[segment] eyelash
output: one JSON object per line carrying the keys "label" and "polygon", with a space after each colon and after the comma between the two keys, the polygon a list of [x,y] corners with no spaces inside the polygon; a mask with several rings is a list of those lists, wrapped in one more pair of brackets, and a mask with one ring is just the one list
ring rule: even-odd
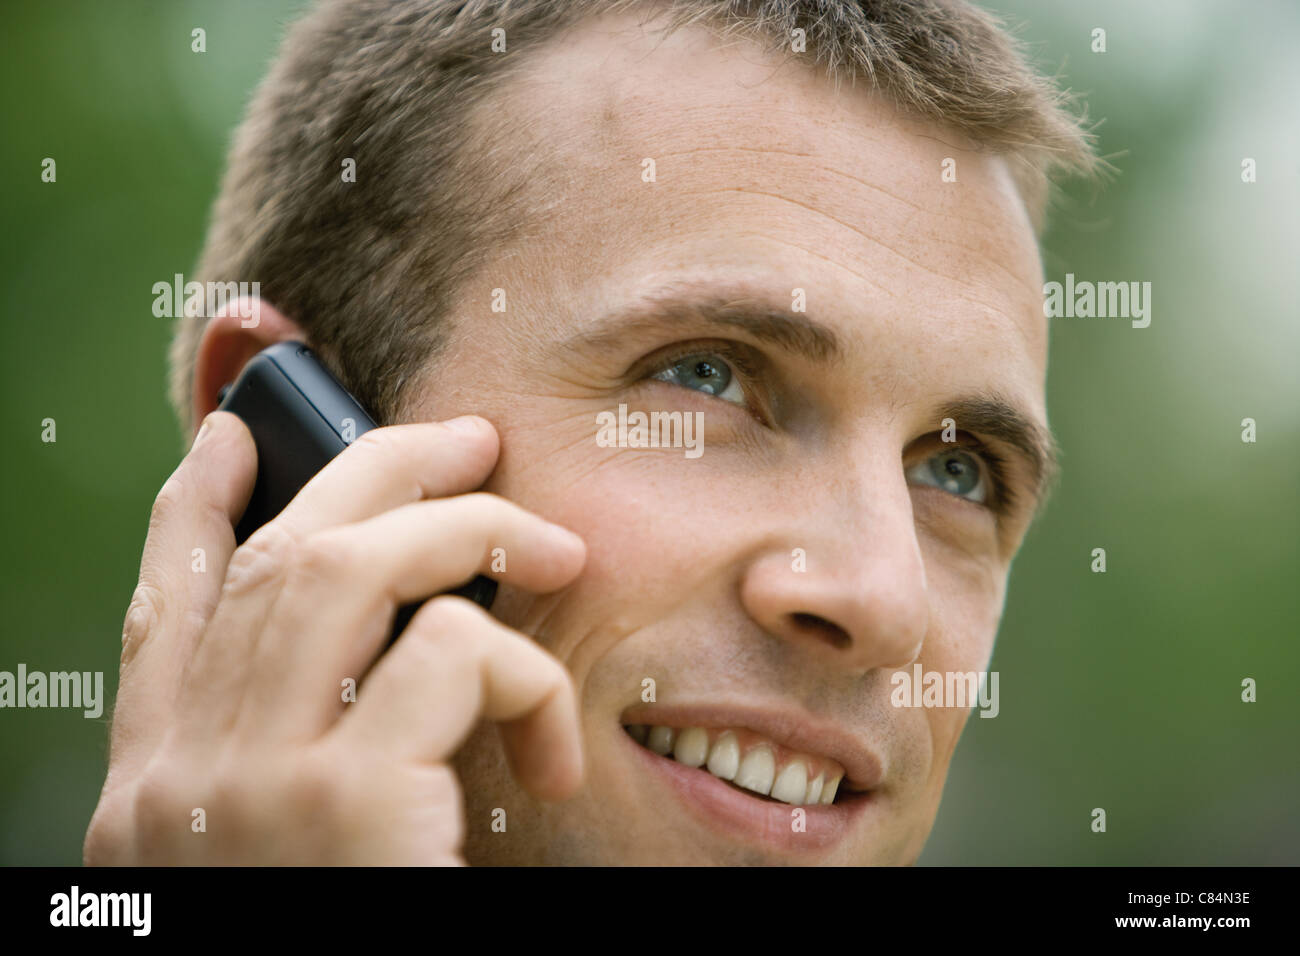
{"label": "eyelash", "polygon": [[1009,480],[1009,465],[1006,458],[994,451],[990,446],[975,435],[965,432],[958,432],[958,436],[964,436],[964,441],[957,443],[962,449],[979,457],[987,469],[992,488],[989,502],[983,504],[956,496],[960,500],[991,510],[997,514],[1002,515],[1012,510],[1016,499]]}
{"label": "eyelash", "polygon": [[[754,383],[761,377],[758,364],[743,346],[724,340],[711,340],[675,345],[668,350],[654,354],[642,362],[640,378],[646,380],[683,359],[698,354],[714,355],[725,360],[740,377],[747,404],[745,410],[766,427],[770,427],[753,400]],[[980,458],[986,468],[992,485],[990,502],[980,503],[954,495],[957,500],[1004,515],[1014,509],[1016,497],[1009,480],[1009,465],[1007,459],[978,437],[968,432],[958,432],[964,439],[958,446]]]}
{"label": "eyelash", "polygon": [[[765,427],[770,427],[759,402],[754,399],[755,384],[761,377],[760,365],[744,346],[724,340],[712,340],[674,345],[667,351],[656,353],[639,364],[643,369],[638,378],[649,379],[685,358],[699,354],[715,356],[724,359],[737,376],[747,404],[739,409],[747,412]],[[719,399],[734,406],[735,402]]]}

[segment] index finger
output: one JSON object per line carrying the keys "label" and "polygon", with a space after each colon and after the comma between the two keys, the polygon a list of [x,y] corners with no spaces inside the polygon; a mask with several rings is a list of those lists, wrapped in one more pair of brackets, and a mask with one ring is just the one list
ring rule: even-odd
{"label": "index finger", "polygon": [[445,497],[473,490],[483,484],[495,466],[500,443],[494,426],[478,416],[465,416],[447,421],[388,426],[366,432],[315,475],[274,520],[296,537],[338,525],[360,521],[423,498]]}
{"label": "index finger", "polygon": [[234,525],[247,505],[256,475],[256,446],[250,433],[239,417],[227,412],[214,412],[205,419],[192,447],[156,496],[142,556],[139,579],[126,615],[122,638],[121,675],[112,728],[115,752],[150,752],[166,726],[185,666],[220,597],[225,571],[235,546]]}

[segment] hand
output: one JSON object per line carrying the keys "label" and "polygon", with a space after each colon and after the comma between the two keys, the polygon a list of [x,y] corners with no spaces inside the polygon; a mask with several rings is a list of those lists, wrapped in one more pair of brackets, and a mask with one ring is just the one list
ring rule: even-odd
{"label": "hand", "polygon": [[[508,759],[520,784],[539,799],[563,799],[579,789],[583,770],[577,706],[571,679],[562,664],[525,635],[509,629],[470,601],[445,595],[426,602],[388,653],[382,654],[395,607],[453,587],[489,569],[493,548],[506,549],[510,584],[534,592],[550,592],[571,583],[586,561],[582,539],[499,497],[475,492],[496,465],[499,438],[481,418],[380,428],[366,433],[315,476],[280,514],[236,549],[233,528],[250,495],[257,468],[253,438],[236,415],[215,411],[155,501],[136,591],[127,611],[107,777],[84,843],[86,864],[459,864],[465,826],[460,787],[449,760],[481,718],[499,722]],[[344,702],[345,679],[357,683],[356,702]],[[206,552],[206,571],[193,570],[195,548]]]}

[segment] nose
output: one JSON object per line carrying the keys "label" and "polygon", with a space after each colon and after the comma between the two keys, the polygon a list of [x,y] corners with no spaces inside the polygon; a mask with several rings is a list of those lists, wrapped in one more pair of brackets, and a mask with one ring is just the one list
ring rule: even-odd
{"label": "nose", "polygon": [[836,662],[836,666],[863,673],[876,668],[896,669],[907,665],[919,655],[929,617],[925,568],[914,526],[910,497],[900,474],[896,487],[879,488],[875,494],[855,494],[841,505],[823,498],[791,516],[792,526],[745,567],[739,595],[748,614],[767,632]]}

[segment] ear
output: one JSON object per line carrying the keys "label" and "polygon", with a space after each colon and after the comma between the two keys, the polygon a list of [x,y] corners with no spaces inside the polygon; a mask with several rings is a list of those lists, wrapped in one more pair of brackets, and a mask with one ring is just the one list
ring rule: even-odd
{"label": "ear", "polygon": [[219,404],[218,394],[223,386],[234,381],[247,362],[262,349],[281,341],[289,340],[308,341],[305,332],[268,302],[257,297],[242,297],[225,305],[206,325],[197,351],[192,402],[194,427]]}

